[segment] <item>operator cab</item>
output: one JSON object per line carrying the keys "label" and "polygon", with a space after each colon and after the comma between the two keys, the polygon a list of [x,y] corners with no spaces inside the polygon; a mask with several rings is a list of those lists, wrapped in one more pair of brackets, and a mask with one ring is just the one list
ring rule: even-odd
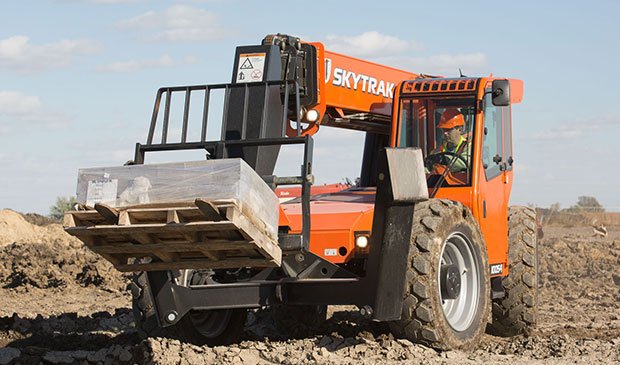
{"label": "operator cab", "polygon": [[[428,188],[449,187],[473,187],[477,181],[491,181],[496,177],[511,171],[513,162],[511,136],[511,104],[520,102],[522,97],[522,82],[518,80],[495,80],[482,78],[434,79],[430,78],[404,82],[394,106],[394,124],[392,145],[399,147],[419,147],[424,154]],[[475,179],[479,173],[482,180]]]}

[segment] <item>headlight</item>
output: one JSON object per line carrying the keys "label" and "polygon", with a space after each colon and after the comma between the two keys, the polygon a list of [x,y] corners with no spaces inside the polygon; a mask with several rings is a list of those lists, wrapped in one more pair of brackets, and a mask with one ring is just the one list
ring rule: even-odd
{"label": "headlight", "polygon": [[368,237],[366,236],[358,236],[355,242],[357,247],[363,249],[367,247],[368,245]]}
{"label": "headlight", "polygon": [[319,113],[318,111],[314,109],[311,109],[307,111],[305,117],[306,121],[311,122],[316,122],[319,118]]}

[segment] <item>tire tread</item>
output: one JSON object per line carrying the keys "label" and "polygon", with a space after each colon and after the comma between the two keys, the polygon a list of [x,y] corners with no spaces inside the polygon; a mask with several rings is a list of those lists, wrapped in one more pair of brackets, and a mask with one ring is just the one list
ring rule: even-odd
{"label": "tire tread", "polygon": [[533,208],[522,206],[511,206],[508,211],[509,267],[509,275],[501,280],[506,294],[504,298],[494,299],[492,307],[493,321],[489,328],[492,334],[503,336],[511,336],[526,333],[536,326],[538,314],[537,308],[538,294],[538,264],[536,226],[536,214]]}
{"label": "tire tread", "polygon": [[[439,349],[470,349],[477,346],[483,334],[490,315],[490,308],[488,296],[488,290],[480,293],[486,298],[480,325],[475,334],[468,340],[457,339],[453,336],[444,336],[452,331],[445,319],[440,305],[433,305],[434,296],[432,294],[434,280],[430,277],[432,264],[437,259],[438,251],[443,243],[437,236],[437,232],[446,220],[463,221],[475,229],[480,240],[482,240],[479,226],[468,209],[460,203],[445,199],[432,199],[417,204],[414,211],[414,221],[409,252],[409,265],[406,282],[402,316],[400,320],[390,322],[390,327],[396,335]],[[488,262],[485,247],[481,253],[485,270],[482,274],[488,273]],[[488,279],[484,287],[489,288]],[[484,242],[480,242],[484,248]]]}

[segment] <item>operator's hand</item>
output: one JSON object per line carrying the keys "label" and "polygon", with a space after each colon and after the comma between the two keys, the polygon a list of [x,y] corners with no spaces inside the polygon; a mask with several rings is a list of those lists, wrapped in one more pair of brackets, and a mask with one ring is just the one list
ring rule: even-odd
{"label": "operator's hand", "polygon": [[438,163],[434,163],[430,169],[427,167],[425,167],[425,170],[427,174],[442,175],[445,170],[446,166]]}

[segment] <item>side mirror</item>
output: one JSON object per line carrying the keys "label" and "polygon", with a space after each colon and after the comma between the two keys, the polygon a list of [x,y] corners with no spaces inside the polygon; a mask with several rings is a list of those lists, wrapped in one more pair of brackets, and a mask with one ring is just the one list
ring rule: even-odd
{"label": "side mirror", "polygon": [[510,105],[510,84],[508,80],[494,80],[492,83],[492,101],[493,105],[501,107]]}

